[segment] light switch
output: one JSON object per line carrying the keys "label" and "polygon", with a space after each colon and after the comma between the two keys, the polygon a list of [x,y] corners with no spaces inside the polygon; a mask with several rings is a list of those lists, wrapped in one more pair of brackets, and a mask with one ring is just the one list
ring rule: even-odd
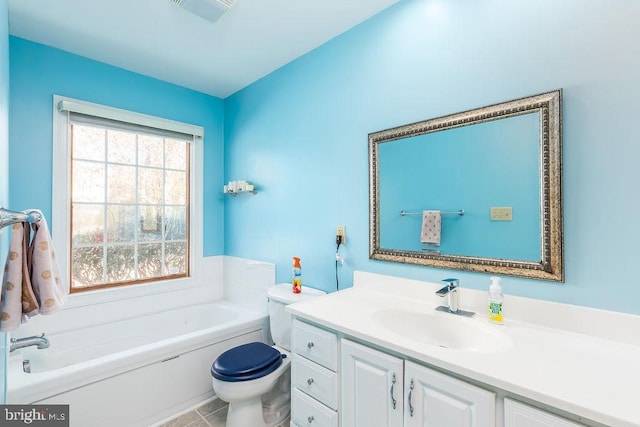
{"label": "light switch", "polygon": [[490,212],[490,217],[491,221],[512,221],[512,207],[491,207]]}

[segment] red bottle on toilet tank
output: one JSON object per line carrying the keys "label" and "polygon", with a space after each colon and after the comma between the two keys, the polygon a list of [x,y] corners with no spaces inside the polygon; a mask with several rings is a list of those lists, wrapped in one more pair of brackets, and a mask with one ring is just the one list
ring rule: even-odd
{"label": "red bottle on toilet tank", "polygon": [[293,257],[292,278],[292,289],[293,293],[301,293],[302,281],[302,275],[300,262],[300,258],[296,257]]}

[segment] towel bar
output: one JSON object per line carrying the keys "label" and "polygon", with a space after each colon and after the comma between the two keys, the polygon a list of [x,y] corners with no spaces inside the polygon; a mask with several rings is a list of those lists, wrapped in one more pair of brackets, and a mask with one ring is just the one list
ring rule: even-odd
{"label": "towel bar", "polygon": [[42,215],[39,211],[35,210],[27,210],[22,212],[12,211],[4,208],[0,208],[0,229],[5,227],[16,223],[25,222],[34,223],[39,221],[42,219]]}
{"label": "towel bar", "polygon": [[[465,214],[464,210],[460,210],[456,211],[442,211],[439,213],[444,214],[458,215],[462,216]],[[408,212],[403,210],[399,212],[400,217],[401,216],[410,215],[421,215],[424,213],[420,212]]]}

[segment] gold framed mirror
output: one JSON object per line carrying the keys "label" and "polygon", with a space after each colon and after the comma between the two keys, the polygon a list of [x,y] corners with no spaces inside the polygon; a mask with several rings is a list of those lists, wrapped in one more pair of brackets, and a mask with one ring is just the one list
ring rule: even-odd
{"label": "gold framed mirror", "polygon": [[380,131],[369,134],[370,259],[562,282],[564,278],[562,202],[562,124],[561,109],[562,93],[561,89]]}

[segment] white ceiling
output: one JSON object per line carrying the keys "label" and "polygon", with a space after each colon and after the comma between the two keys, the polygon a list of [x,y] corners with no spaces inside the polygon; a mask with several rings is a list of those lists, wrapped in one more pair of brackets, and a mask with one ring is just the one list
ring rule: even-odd
{"label": "white ceiling", "polygon": [[11,34],[17,36],[222,98],[230,95],[374,15],[400,0],[240,0],[215,23],[211,23],[165,0],[9,0],[9,28]]}

